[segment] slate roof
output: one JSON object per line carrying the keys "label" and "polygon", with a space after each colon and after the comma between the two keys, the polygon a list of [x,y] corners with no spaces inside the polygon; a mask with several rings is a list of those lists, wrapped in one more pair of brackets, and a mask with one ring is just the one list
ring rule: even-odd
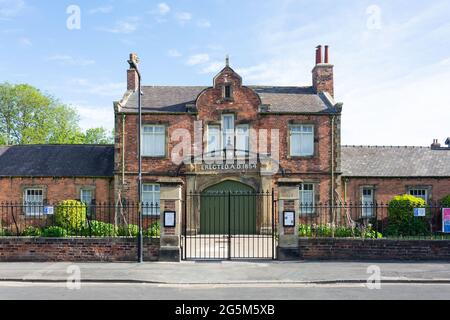
{"label": "slate roof", "polygon": [[[290,113],[294,112],[309,113],[334,112],[334,102],[330,102],[331,97],[328,97],[323,94],[316,94],[311,87],[285,87],[263,86],[247,86],[256,92],[259,96],[263,105],[269,105],[269,112],[282,112]],[[201,92],[210,87],[190,86],[142,86],[142,108],[143,112],[186,112],[186,104],[194,104],[198,96]],[[129,94],[122,107],[121,111],[130,113],[137,112],[137,94],[134,92]]]}
{"label": "slate roof", "polygon": [[407,147],[353,146],[341,146],[341,165],[343,176],[364,177],[450,177],[450,149],[445,149],[433,150],[429,147]]}
{"label": "slate roof", "polygon": [[110,145],[25,145],[21,146],[12,146],[0,147],[0,176],[17,177],[28,177],[32,176],[37,177],[113,177],[114,163],[114,146]]}

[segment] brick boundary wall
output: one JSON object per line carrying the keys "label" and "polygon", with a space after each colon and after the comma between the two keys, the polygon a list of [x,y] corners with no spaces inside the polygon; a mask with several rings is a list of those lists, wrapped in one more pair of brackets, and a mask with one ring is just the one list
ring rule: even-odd
{"label": "brick boundary wall", "polygon": [[291,259],[295,257],[302,260],[388,260],[429,260],[450,261],[450,240],[401,240],[379,239],[375,240],[363,239],[309,238],[300,238],[298,244],[298,251],[291,251],[290,256]]}
{"label": "brick boundary wall", "polygon": [[[0,262],[61,262],[65,261],[70,262],[105,262],[128,261],[136,261],[137,257],[137,240],[134,238],[35,238],[13,237],[0,238]],[[144,261],[157,261],[159,258],[160,238],[152,238],[150,239],[144,239]]]}

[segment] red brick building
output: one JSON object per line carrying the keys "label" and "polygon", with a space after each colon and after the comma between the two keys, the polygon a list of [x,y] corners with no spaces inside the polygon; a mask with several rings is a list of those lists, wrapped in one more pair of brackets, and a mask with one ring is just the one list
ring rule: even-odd
{"label": "red brick building", "polygon": [[[387,202],[396,194],[410,193],[428,200],[437,200],[450,193],[450,147],[439,147],[436,141],[431,148],[417,147],[361,147],[341,146],[341,120],[342,104],[334,101],[334,78],[327,47],[323,59],[322,48],[318,46],[312,74],[312,85],[284,87],[276,86],[250,86],[229,66],[228,58],[225,66],[212,80],[212,86],[142,86],[143,127],[142,132],[143,202],[160,203],[163,192],[179,186],[183,195],[195,192],[200,194],[215,190],[242,190],[260,192],[273,190],[285,208],[290,208],[302,215],[315,215],[313,205],[332,201],[361,202]],[[12,201],[25,202],[29,199],[52,202],[71,198],[86,201],[136,202],[138,198],[138,119],[137,99],[138,75],[134,67],[127,70],[127,89],[122,99],[114,103],[115,123],[115,146],[25,146],[0,148],[0,202]],[[167,200],[161,210],[174,207]],[[266,207],[261,214],[268,214],[270,207]]]}

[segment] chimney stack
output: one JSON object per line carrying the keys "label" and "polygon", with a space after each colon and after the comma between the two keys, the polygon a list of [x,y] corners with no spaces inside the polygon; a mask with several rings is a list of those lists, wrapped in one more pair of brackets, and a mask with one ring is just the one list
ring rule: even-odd
{"label": "chimney stack", "polygon": [[432,142],[431,147],[432,151],[434,149],[440,149],[441,146],[439,142],[438,143],[438,139],[433,139],[433,144]]}
{"label": "chimney stack", "polygon": [[326,92],[330,94],[334,99],[334,86],[333,65],[329,63],[329,47],[327,44],[325,47],[325,52],[324,63],[322,63],[322,46],[320,45],[316,47],[316,63],[312,72],[313,87],[315,92],[318,93]]}
{"label": "chimney stack", "polygon": [[138,87],[138,74],[136,68],[135,70],[135,65],[139,65],[139,59],[136,53],[131,53],[128,62],[130,66],[128,70],[127,71],[127,90],[136,91]]}

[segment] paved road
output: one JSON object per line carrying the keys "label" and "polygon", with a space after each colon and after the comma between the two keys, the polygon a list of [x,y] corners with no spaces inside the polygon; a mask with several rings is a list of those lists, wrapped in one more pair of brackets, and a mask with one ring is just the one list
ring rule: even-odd
{"label": "paved road", "polygon": [[95,299],[106,300],[124,299],[137,300],[145,299],[158,300],[218,300],[227,299],[234,300],[238,299],[253,300],[281,300],[286,299],[299,300],[322,299],[320,300],[353,299],[357,300],[364,299],[374,300],[391,299],[428,299],[433,300],[450,299],[450,284],[382,284],[380,289],[369,289],[363,284],[311,285],[209,285],[205,284],[199,285],[185,285],[127,284],[98,284],[92,283],[82,284],[80,290],[69,290],[64,283],[54,284],[19,283],[1,282],[0,287],[0,299],[66,300],[73,299],[82,299],[91,300]]}
{"label": "paved road", "polygon": [[360,281],[365,282],[371,274],[367,272],[369,266],[378,266],[382,281],[407,281],[411,280],[430,281],[442,280],[450,283],[450,263],[429,263],[343,262],[227,262],[216,263],[146,263],[141,264],[129,263],[0,263],[0,281],[37,280],[66,281],[70,267],[75,266],[79,268],[81,279],[91,281],[135,281],[172,284],[197,284],[210,283],[214,284],[253,283],[295,283]]}

